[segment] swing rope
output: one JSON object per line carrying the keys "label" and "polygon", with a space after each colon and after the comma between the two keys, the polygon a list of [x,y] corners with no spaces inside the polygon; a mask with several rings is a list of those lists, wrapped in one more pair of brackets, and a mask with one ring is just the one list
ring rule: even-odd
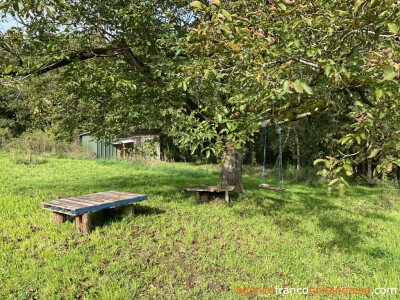
{"label": "swing rope", "polygon": [[262,123],[263,131],[264,140],[263,153],[263,162],[262,167],[261,184],[264,183],[265,175],[266,158],[266,154],[267,142],[268,132],[266,124],[266,123],[265,119]]}
{"label": "swing rope", "polygon": [[280,186],[284,185],[283,184],[283,171],[282,152],[282,129],[279,124],[277,119],[275,117],[275,101],[273,101],[272,106],[272,115],[275,125],[278,135],[278,160],[279,178]]}
{"label": "swing rope", "polygon": [[275,124],[277,128],[278,136],[278,158],[279,176],[279,180],[281,185],[283,185],[283,180],[284,182],[283,175],[283,170],[282,151],[282,129],[279,125],[277,121],[278,120],[275,120]]}
{"label": "swing rope", "polygon": [[[284,182],[283,173],[282,150],[282,129],[279,124],[274,114],[274,104],[273,102],[272,110],[272,114],[277,132],[278,134],[278,156],[279,186],[280,186],[279,190],[284,190],[283,184]],[[264,183],[265,176],[266,160],[266,153],[268,136],[267,123],[265,119],[262,123],[264,140],[263,155],[263,162],[262,167],[261,182],[260,186],[264,185],[264,187],[268,186],[273,189],[274,189],[271,185],[265,184]]]}

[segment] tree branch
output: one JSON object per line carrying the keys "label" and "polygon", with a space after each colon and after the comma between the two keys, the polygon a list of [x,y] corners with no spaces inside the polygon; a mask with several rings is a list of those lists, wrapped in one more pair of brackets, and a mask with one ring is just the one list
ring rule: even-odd
{"label": "tree branch", "polygon": [[101,48],[97,48],[90,50],[84,50],[77,52],[67,54],[65,57],[53,63],[45,65],[35,70],[30,70],[22,74],[20,71],[13,71],[6,73],[2,73],[1,77],[5,76],[18,77],[28,77],[32,75],[41,75],[53,70],[66,66],[74,62],[88,60],[97,57],[105,57],[116,56],[120,50],[119,48],[110,48],[105,47]]}
{"label": "tree branch", "polygon": [[302,119],[316,114],[324,111],[328,108],[328,104],[327,102],[323,102],[315,105],[309,110],[305,112],[303,112],[296,114],[292,114],[290,115],[286,114],[286,116],[278,116],[275,121],[273,118],[265,120],[266,122],[266,126],[271,126],[277,123],[279,125]]}

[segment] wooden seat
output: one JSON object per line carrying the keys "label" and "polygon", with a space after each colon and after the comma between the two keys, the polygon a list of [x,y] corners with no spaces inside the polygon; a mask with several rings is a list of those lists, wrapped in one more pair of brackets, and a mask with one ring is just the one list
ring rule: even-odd
{"label": "wooden seat", "polygon": [[268,184],[262,183],[264,184],[260,184],[259,187],[266,189],[268,189],[278,191],[283,191],[286,189],[283,187],[277,186],[269,184]]}
{"label": "wooden seat", "polygon": [[184,188],[181,190],[184,192],[196,192],[196,194],[197,202],[201,203],[202,202],[209,202],[212,195],[215,194],[224,194],[225,201],[229,204],[230,200],[229,192],[236,190],[234,186],[218,186],[200,185],[200,186]]}
{"label": "wooden seat", "polygon": [[76,225],[77,229],[81,232],[90,232],[91,228],[91,222],[90,213],[105,209],[114,208],[120,206],[126,206],[127,209],[132,212],[133,208],[131,204],[148,199],[148,196],[143,194],[137,194],[115,191],[108,191],[85,195],[81,195],[74,197],[64,198],[43,202],[42,203],[42,208],[53,212],[53,216],[52,218],[54,223],[60,224],[66,221],[68,215],[75,217]]}

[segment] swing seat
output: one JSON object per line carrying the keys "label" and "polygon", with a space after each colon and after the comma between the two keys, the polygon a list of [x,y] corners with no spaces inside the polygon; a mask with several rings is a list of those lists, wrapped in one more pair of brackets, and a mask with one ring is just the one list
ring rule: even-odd
{"label": "swing seat", "polygon": [[263,183],[264,184],[260,184],[259,187],[266,189],[268,189],[278,191],[283,191],[286,189],[283,187],[277,186],[269,184]]}

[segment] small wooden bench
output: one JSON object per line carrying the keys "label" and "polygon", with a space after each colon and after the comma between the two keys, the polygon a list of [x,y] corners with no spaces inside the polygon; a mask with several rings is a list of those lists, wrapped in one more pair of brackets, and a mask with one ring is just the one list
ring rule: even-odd
{"label": "small wooden bench", "polygon": [[185,192],[196,192],[197,203],[198,202],[200,203],[205,202],[209,202],[212,196],[215,195],[221,196],[222,194],[224,197],[226,202],[229,203],[230,199],[229,192],[231,192],[235,190],[235,186],[218,186],[200,185],[202,186],[183,188],[182,191]]}
{"label": "small wooden bench", "polygon": [[68,215],[75,217],[76,227],[81,232],[90,232],[91,228],[91,219],[90,214],[95,211],[112,208],[120,206],[124,206],[129,213],[133,213],[133,208],[132,204],[141,201],[146,200],[149,196],[142,194],[137,194],[115,191],[109,191],[107,192],[103,192],[66,198],[61,198],[57,200],[42,202],[42,208],[53,212],[52,220],[55,224],[60,224],[66,221]]}

